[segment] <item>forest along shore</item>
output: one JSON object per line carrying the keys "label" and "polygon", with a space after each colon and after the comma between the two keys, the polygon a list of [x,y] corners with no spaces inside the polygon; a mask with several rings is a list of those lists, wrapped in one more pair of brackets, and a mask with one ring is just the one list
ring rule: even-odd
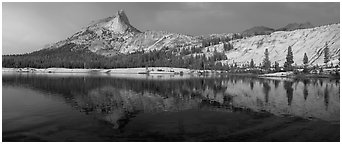
{"label": "forest along shore", "polygon": [[59,68],[48,68],[44,69],[32,68],[2,68],[2,72],[18,72],[37,73],[103,73],[132,74],[148,74],[146,73],[153,74],[173,74],[192,73],[197,72],[196,70],[192,70],[184,68],[163,67],[162,67],[150,67],[146,68],[127,68],[107,69],[79,69]]}

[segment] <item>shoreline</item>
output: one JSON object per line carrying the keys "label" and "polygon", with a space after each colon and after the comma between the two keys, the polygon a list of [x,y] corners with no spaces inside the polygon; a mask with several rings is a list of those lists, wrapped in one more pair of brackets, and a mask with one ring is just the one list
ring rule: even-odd
{"label": "shoreline", "polygon": [[[84,69],[76,68],[78,69],[62,68],[45,68],[39,69],[41,68],[2,68],[2,72],[10,72],[29,73],[100,73],[119,74],[141,74],[146,73],[146,68],[125,68],[107,69]],[[163,67],[149,67],[148,70],[153,74],[165,74],[184,73],[191,73],[197,71],[184,68]]]}
{"label": "shoreline", "polygon": [[339,75],[320,74],[311,74],[309,73],[305,74],[303,73],[299,74],[295,74],[292,72],[278,72],[274,73],[271,73],[258,75],[259,77],[264,78],[290,78],[294,79],[309,78],[339,78]]}
{"label": "shoreline", "polygon": [[280,72],[263,74],[245,73],[231,73],[218,70],[200,70],[184,68],[166,67],[148,67],[148,73],[145,67],[140,67],[138,68],[125,68],[103,69],[83,69],[79,68],[75,69],[67,68],[2,68],[2,73],[6,72],[29,73],[83,73],[91,73],[114,74],[136,74],[167,75],[176,75],[189,74],[210,75],[216,73],[220,74],[224,72],[223,74],[240,76],[244,76],[264,78],[291,78],[295,79],[306,78],[339,78],[339,76],[323,74],[295,74],[292,72]]}

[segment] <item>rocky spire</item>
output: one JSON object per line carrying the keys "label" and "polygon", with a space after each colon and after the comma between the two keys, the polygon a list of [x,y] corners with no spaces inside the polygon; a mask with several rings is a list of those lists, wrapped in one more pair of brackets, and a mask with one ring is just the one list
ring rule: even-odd
{"label": "rocky spire", "polygon": [[121,10],[117,12],[116,16],[112,18],[112,19],[105,23],[104,28],[106,28],[116,33],[122,33],[120,34],[127,32],[141,32],[135,28],[134,27],[130,25],[128,18],[123,10]]}
{"label": "rocky spire", "polygon": [[129,24],[130,24],[128,19],[124,11],[125,10],[120,9],[122,10],[118,11],[116,16],[120,17],[120,18],[124,23]]}

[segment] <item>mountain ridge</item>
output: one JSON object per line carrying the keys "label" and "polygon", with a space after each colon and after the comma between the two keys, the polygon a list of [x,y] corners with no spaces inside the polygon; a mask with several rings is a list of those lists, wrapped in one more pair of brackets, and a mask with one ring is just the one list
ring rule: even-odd
{"label": "mountain ridge", "polygon": [[283,27],[278,29],[275,30],[277,31],[291,31],[301,29],[306,29],[315,27],[310,23],[310,22],[307,22],[303,23],[290,23]]}
{"label": "mountain ridge", "polygon": [[[175,47],[178,45],[200,45],[198,38],[192,36],[161,31],[148,31],[142,32],[131,25],[124,11],[120,9],[115,16],[110,17],[98,20],[99,21],[95,22],[68,38],[51,45],[46,48],[57,48],[65,44],[70,43],[74,43],[80,45],[84,45],[84,48],[88,49],[93,52],[101,55],[108,56],[114,56],[120,53],[128,53],[137,51],[141,50],[154,49],[160,49],[160,47]],[[156,45],[160,45],[159,47],[155,47]]]}
{"label": "mountain ridge", "polygon": [[292,31],[300,29],[306,29],[315,27],[309,22],[306,22],[304,23],[290,23],[283,27],[277,29],[264,26],[256,26],[243,31],[242,34],[245,37],[249,37],[259,35],[267,35],[277,31]]}
{"label": "mountain ridge", "polygon": [[258,35],[266,35],[274,32],[275,30],[275,29],[263,26],[255,26],[257,27],[253,27],[242,32],[242,34],[244,37],[248,37]]}
{"label": "mountain ridge", "polygon": [[[262,35],[244,37],[244,34],[236,33],[213,34],[205,36],[193,36],[163,31],[140,31],[130,24],[128,17],[122,9],[114,15],[94,22],[67,38],[50,45],[41,51],[46,51],[63,48],[71,52],[81,52],[92,53],[91,58],[97,55],[117,59],[114,57],[124,55],[129,56],[130,54],[156,52],[160,51],[168,53],[175,56],[184,61],[192,57],[200,57],[205,56],[211,63],[215,63],[219,62],[223,65],[240,64],[246,64],[252,59],[257,63],[261,63],[265,49],[269,49],[270,53],[270,59],[272,63],[276,61],[283,64],[285,58],[287,47],[292,45],[295,55],[295,63],[301,65],[302,55],[306,52],[309,58],[309,63],[312,65],[318,64],[323,65],[323,57],[322,53],[324,44],[328,43],[331,61],[335,64],[339,64],[339,29],[340,24],[335,24],[311,28],[301,28],[312,25],[310,23],[298,24],[289,24],[284,27],[284,31],[277,31],[274,29],[261,26],[255,28],[267,30],[268,32],[262,34],[263,30],[260,31]],[[72,53],[67,54],[72,56]]]}

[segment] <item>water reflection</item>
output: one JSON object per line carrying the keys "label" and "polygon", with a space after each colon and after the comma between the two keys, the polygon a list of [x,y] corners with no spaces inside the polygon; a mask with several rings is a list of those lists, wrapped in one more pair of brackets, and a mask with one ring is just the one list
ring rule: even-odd
{"label": "water reflection", "polygon": [[278,88],[279,82],[279,80],[273,80],[273,81],[275,88]]}
{"label": "water reflection", "polygon": [[309,83],[307,79],[305,79],[304,81],[303,79],[304,89],[303,90],[304,100],[306,100],[308,96],[308,91],[307,87],[308,83]]}
{"label": "water reflection", "polygon": [[288,105],[292,105],[291,104],[293,97],[293,90],[292,86],[293,82],[289,81],[284,81],[284,89],[286,90],[286,94],[288,101]]}
{"label": "water reflection", "polygon": [[324,92],[324,101],[326,110],[327,110],[329,102],[329,98],[328,85],[326,84]]}
{"label": "water reflection", "polygon": [[263,82],[263,91],[265,94],[265,102],[268,103],[269,94],[270,88],[269,84],[267,83],[269,82]]}
{"label": "water reflection", "polygon": [[254,86],[254,82],[252,81],[251,80],[250,85],[251,90],[253,90]]}
{"label": "water reflection", "polygon": [[[316,118],[328,121],[339,121],[339,81],[326,79],[283,80],[271,79],[273,80],[247,77],[235,77],[229,76],[217,78],[195,78],[171,80],[131,79],[121,78],[116,78],[108,76],[94,76],[68,77],[56,77],[49,75],[3,75],[3,86],[24,87],[45,92],[59,94],[54,96],[83,113],[112,124],[114,128],[119,129],[125,126],[132,117],[139,113],[151,113],[167,111],[181,111],[191,109],[205,109],[219,111],[232,111],[248,109],[257,112],[268,112],[274,115],[280,116],[289,115],[305,118]],[[182,130],[182,123],[180,119],[179,125],[179,129]]]}

